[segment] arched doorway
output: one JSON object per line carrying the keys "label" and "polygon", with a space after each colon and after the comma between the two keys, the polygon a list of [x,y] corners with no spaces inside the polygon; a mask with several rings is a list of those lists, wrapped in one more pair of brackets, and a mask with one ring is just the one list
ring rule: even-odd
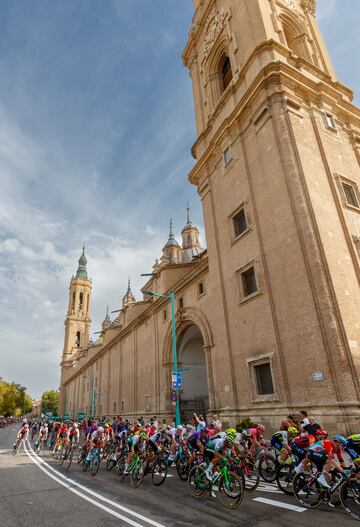
{"label": "arched doorway", "polygon": [[183,369],[183,389],[181,393],[180,407],[182,419],[188,419],[194,412],[205,416],[209,407],[209,394],[205,354],[203,349],[204,343],[200,329],[195,325],[190,325],[184,331],[180,337],[180,341],[178,347],[178,367]]}

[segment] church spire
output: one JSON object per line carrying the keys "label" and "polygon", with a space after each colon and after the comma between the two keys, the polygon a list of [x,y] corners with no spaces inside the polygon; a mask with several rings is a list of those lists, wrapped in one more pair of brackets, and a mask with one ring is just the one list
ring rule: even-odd
{"label": "church spire", "polygon": [[109,306],[107,306],[106,316],[103,322],[102,323],[102,328],[103,330],[111,326],[111,320],[109,314]]}
{"label": "church spire", "polygon": [[132,294],[131,287],[130,277],[129,275],[128,282],[128,287],[123,299],[122,304],[123,302],[123,307],[127,307],[127,306],[136,302],[134,295]]}
{"label": "church spire", "polygon": [[79,265],[77,270],[76,277],[86,279],[88,278],[87,274],[87,270],[86,266],[87,264],[87,260],[85,254],[85,242],[83,245],[83,250],[82,254],[79,259]]}

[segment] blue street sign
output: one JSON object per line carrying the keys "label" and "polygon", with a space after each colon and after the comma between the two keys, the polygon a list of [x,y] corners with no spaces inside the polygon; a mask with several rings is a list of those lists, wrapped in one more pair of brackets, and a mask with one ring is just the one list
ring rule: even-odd
{"label": "blue street sign", "polygon": [[172,401],[176,401],[177,397],[177,393],[176,391],[172,391],[170,394],[170,397]]}
{"label": "blue street sign", "polygon": [[175,390],[181,390],[182,388],[182,372],[180,371],[176,371],[178,372],[172,372],[172,388]]}

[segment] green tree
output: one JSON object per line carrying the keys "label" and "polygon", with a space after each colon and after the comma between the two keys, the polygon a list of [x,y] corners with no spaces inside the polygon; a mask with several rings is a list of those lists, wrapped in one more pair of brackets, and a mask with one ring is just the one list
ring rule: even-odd
{"label": "green tree", "polygon": [[9,383],[0,378],[0,414],[6,416],[19,415],[23,415],[30,412],[32,408],[32,402],[30,397],[26,392],[27,388],[18,384],[13,382]]}
{"label": "green tree", "polygon": [[59,392],[56,390],[48,390],[50,391],[45,391],[42,395],[42,409],[43,413],[52,412],[53,414],[57,414],[58,410],[59,402]]}

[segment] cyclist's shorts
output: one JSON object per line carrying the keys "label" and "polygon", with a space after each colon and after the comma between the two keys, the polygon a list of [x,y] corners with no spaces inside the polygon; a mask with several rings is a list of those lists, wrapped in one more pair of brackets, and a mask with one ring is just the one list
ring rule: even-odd
{"label": "cyclist's shorts", "polygon": [[188,446],[190,450],[195,451],[193,450],[198,450],[198,447],[196,439],[192,439],[194,440],[188,441],[187,446]]}
{"label": "cyclist's shorts", "polygon": [[150,449],[151,450],[155,452],[156,454],[158,450],[158,449],[154,442],[153,441],[149,439],[148,442],[148,446]]}
{"label": "cyclist's shorts", "polygon": [[304,459],[306,456],[306,450],[297,445],[295,442],[292,442],[290,446],[293,454],[295,454],[300,461]]}
{"label": "cyclist's shorts", "polygon": [[271,445],[277,450],[281,452],[283,450],[284,446],[284,444],[276,438],[272,438],[271,441]]}
{"label": "cyclist's shorts", "polygon": [[316,465],[317,469],[318,467],[321,471],[328,458],[328,456],[326,452],[318,452],[311,450],[310,449],[307,453],[307,457]]}

